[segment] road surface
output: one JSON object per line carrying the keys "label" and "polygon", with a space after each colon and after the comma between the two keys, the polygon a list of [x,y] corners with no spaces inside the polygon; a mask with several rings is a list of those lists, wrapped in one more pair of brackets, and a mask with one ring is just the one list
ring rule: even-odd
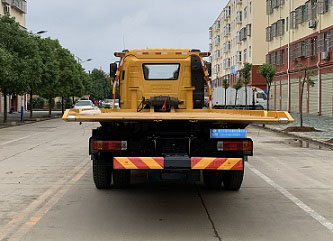
{"label": "road surface", "polygon": [[88,140],[92,130],[97,124],[86,123],[81,126],[77,123],[66,123],[60,120],[51,120],[22,126],[0,129],[0,240],[31,240],[35,241],[58,240],[114,240],[118,241],[193,240],[201,241],[232,240],[333,240],[333,164],[332,151],[304,143],[297,142],[290,137],[251,127],[247,131],[255,143],[255,156],[250,159],[246,169],[245,179],[240,192],[216,191],[205,190],[200,184],[163,183],[159,184],[148,184],[141,173],[134,173],[133,184],[131,188],[125,190],[113,189],[102,191],[95,189],[92,179],[91,162],[88,155]]}

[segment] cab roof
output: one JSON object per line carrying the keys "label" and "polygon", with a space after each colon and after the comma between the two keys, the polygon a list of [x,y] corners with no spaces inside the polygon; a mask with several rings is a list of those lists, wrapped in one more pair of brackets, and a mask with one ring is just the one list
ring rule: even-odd
{"label": "cab roof", "polygon": [[159,59],[172,58],[177,58],[175,59],[183,58],[187,58],[192,55],[198,55],[202,57],[209,57],[211,53],[207,52],[201,52],[200,50],[192,49],[171,49],[164,48],[160,49],[140,49],[128,50],[124,50],[121,52],[116,52],[114,55],[117,57],[134,56],[137,58],[142,59],[161,58]]}

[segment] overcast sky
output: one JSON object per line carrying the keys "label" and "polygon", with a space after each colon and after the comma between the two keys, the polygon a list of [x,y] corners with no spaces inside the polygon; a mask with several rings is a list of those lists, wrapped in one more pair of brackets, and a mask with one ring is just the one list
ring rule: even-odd
{"label": "overcast sky", "polygon": [[94,60],[83,64],[87,70],[102,67],[106,72],[109,68],[109,63],[115,60],[113,53],[124,49],[145,48],[197,48],[207,52],[209,44],[208,30],[226,3],[226,0],[123,0],[119,1],[113,0],[57,0],[53,1],[47,0],[28,0],[27,28],[31,31],[36,32],[43,30],[49,31],[42,37],[49,37],[60,40],[61,44],[83,60],[90,58]]}

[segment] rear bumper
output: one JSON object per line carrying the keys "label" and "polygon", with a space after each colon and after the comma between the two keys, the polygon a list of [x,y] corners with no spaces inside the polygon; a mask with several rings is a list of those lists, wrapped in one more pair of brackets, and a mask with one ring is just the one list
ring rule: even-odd
{"label": "rear bumper", "polygon": [[175,170],[179,169],[198,170],[237,170],[243,170],[244,166],[244,158],[222,158],[200,157],[192,157],[192,158],[185,156],[169,156],[165,157],[114,157],[113,162],[113,168],[116,169],[139,170]]}

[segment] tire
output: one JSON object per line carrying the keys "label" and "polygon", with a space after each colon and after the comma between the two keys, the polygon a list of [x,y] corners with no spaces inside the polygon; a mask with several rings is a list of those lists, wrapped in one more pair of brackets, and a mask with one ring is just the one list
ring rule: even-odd
{"label": "tire", "polygon": [[111,182],[111,177],[112,169],[111,167],[106,165],[100,160],[95,159],[94,161],[93,159],[93,177],[95,185],[97,189],[105,189],[110,188]]}
{"label": "tire", "polygon": [[113,173],[113,183],[116,188],[125,188],[129,186],[130,184],[130,170],[114,170]]}
{"label": "tire", "polygon": [[226,190],[233,191],[238,191],[240,188],[241,187],[244,175],[244,171],[224,171],[222,177],[224,186]]}
{"label": "tire", "polygon": [[220,189],[222,184],[222,173],[221,171],[205,170],[203,172],[203,177],[204,185],[209,189]]}

